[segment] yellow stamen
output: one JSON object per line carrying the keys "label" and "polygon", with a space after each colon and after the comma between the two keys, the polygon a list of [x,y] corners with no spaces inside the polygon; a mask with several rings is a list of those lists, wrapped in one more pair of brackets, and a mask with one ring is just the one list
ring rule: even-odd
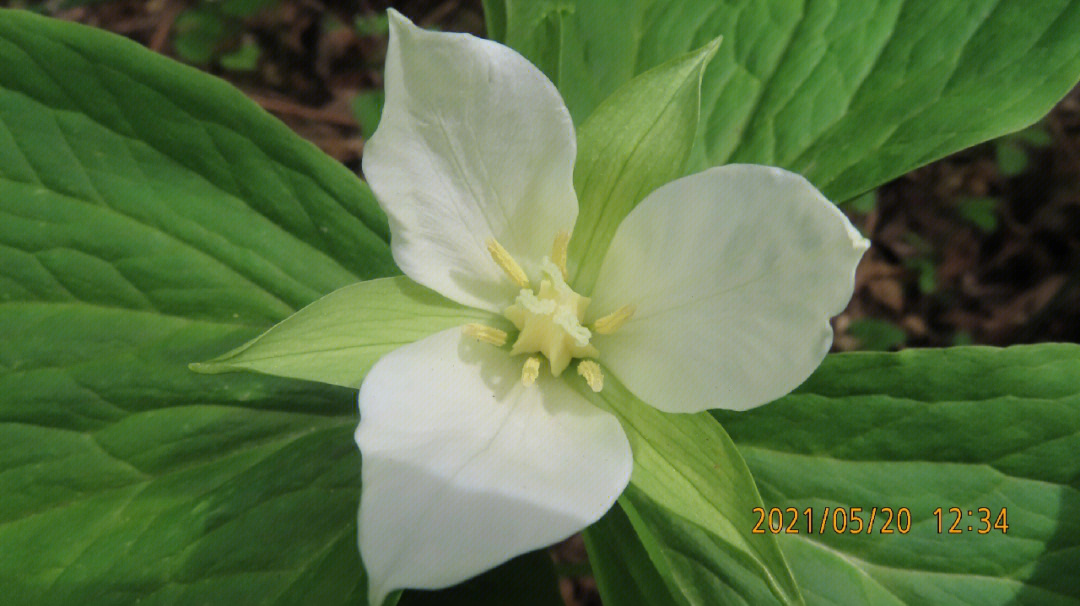
{"label": "yellow stamen", "polygon": [[588,385],[594,392],[598,392],[602,390],[604,379],[603,374],[599,365],[595,362],[591,360],[583,360],[577,367],[578,374],[582,376]]}
{"label": "yellow stamen", "polygon": [[531,385],[535,382],[539,375],[539,371],[540,359],[537,357],[529,357],[526,361],[522,369],[522,383],[527,386]]}
{"label": "yellow stamen", "polygon": [[486,243],[487,248],[493,259],[516,284],[522,288],[529,288],[530,284],[527,276],[521,266],[516,262],[505,248],[494,239],[489,239]]}
{"label": "yellow stamen", "polygon": [[482,342],[497,346],[501,346],[505,345],[508,336],[506,332],[499,329],[479,324],[466,324],[463,328],[463,333],[468,336]]}
{"label": "yellow stamen", "polygon": [[558,267],[564,280],[568,279],[568,274],[566,265],[568,245],[571,235],[569,231],[561,230],[555,237],[550,257],[551,261]]}
{"label": "yellow stamen", "polygon": [[609,334],[613,333],[621,327],[632,317],[636,310],[635,305],[624,305],[615,311],[596,320],[593,325],[593,330],[599,334]]}

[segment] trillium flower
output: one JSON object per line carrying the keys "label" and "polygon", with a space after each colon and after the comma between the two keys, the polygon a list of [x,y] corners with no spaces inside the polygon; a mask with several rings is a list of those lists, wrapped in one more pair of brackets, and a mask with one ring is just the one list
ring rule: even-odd
{"label": "trillium flower", "polygon": [[843,310],[852,293],[854,268],[868,245],[843,215],[803,178],[780,169],[742,164],[714,168],[668,183],[643,199],[618,226],[591,292],[575,291],[567,265],[568,240],[592,235],[573,232],[578,208],[572,177],[577,144],[570,116],[554,85],[528,61],[507,47],[468,35],[426,32],[391,10],[383,117],[362,158],[365,175],[390,222],[392,257],[408,277],[454,301],[490,313],[490,321],[448,330],[396,349],[374,365],[360,388],[357,439],[363,458],[359,540],[375,605],[396,588],[437,588],[452,585],[522,553],[557,542],[591,524],[610,508],[630,479],[633,457],[619,421],[585,397],[614,377],[644,402],[673,414],[713,408],[747,409],[780,397],[805,380],[826,354],[833,336],[827,319]]}

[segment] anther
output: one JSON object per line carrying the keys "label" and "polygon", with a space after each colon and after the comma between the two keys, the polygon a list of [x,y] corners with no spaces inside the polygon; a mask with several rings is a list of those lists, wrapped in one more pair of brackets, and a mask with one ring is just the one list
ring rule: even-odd
{"label": "anther", "polygon": [[564,280],[568,279],[567,265],[566,267],[568,245],[571,235],[569,231],[561,230],[556,234],[550,257],[551,261],[558,267]]}
{"label": "anther", "polygon": [[506,332],[499,329],[479,324],[470,323],[463,326],[463,334],[482,342],[497,346],[503,346],[507,341],[508,336]]}
{"label": "anther", "polygon": [[522,288],[530,288],[530,283],[527,276],[522,268],[513,258],[505,248],[494,239],[489,239],[486,243],[487,248],[493,259],[516,284]]}
{"label": "anther", "polygon": [[593,329],[596,333],[605,335],[613,333],[621,327],[634,315],[636,308],[634,305],[624,305],[615,311],[596,320],[593,325]]}
{"label": "anther", "polygon": [[539,371],[540,359],[537,357],[529,357],[523,365],[521,379],[523,384],[527,386],[534,384],[539,375]]}
{"label": "anther", "polygon": [[602,390],[604,379],[600,366],[595,362],[591,360],[583,360],[578,364],[577,369],[578,374],[582,376],[590,388],[594,392],[599,392]]}

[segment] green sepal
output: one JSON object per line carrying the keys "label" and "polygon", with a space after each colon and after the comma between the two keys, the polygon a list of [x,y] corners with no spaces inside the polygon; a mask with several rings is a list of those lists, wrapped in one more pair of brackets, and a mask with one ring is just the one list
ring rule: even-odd
{"label": "green sepal", "polygon": [[[749,603],[757,603],[763,597],[785,604],[802,604],[802,597],[775,536],[753,534],[753,508],[763,506],[752,475],[724,429],[708,413],[686,414],[663,413],[638,399],[608,372],[601,392],[593,393],[577,376],[570,380],[586,398],[617,416],[627,434],[635,460],[629,487],[619,501],[670,592],[684,603],[698,605],[725,603],[735,595]],[[700,560],[701,553],[708,555],[708,560]]]}
{"label": "green sepal", "polygon": [[664,64],[637,77],[618,90],[599,107],[578,131],[578,153],[574,177],[579,203],[579,213],[569,251],[571,281],[579,292],[591,292],[609,244],[623,218],[646,196],[656,188],[682,175],[684,166],[692,148],[698,118],[701,78],[707,64],[716,53],[721,42],[718,38],[699,49]]}
{"label": "green sepal", "polygon": [[380,357],[399,347],[443,330],[473,322],[495,324],[501,321],[490,313],[462,306],[403,276],[356,283],[339,289],[321,298],[245,344],[215,359],[191,365],[191,369],[205,374],[245,370],[285,377],[302,379],[349,387],[358,387],[369,369]]}

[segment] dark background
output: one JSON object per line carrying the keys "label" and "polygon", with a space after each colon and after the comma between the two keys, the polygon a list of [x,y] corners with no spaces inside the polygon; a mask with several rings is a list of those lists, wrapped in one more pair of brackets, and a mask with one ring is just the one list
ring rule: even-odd
{"label": "dark background", "polygon": [[[874,243],[857,271],[855,295],[847,310],[835,320],[837,351],[974,344],[1004,345],[1048,341],[1080,341],[1080,91],[1077,87],[1045,119],[1027,130],[968,149],[912,172],[841,207]],[[377,121],[386,38],[385,8],[390,4],[422,26],[484,35],[483,15],[479,0],[346,1],[284,0],[53,0],[0,3],[102,28],[136,40],[147,47],[225,78],[301,135],[356,171],[365,140]],[[581,541],[576,537],[552,550],[561,572],[563,596],[570,605],[599,604]]]}

